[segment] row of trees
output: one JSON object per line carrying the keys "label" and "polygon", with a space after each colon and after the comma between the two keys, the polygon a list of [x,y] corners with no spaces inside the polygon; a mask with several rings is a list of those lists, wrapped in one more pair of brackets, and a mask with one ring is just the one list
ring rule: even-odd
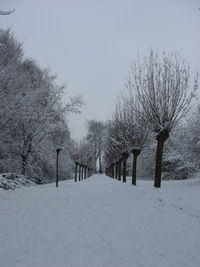
{"label": "row of trees", "polygon": [[94,169],[82,164],[78,162],[75,162],[75,175],[74,180],[75,182],[80,181],[89,177],[96,172],[95,171]]}
{"label": "row of trees", "polygon": [[87,122],[87,133],[85,137],[79,142],[73,142],[72,151],[71,155],[75,163],[75,181],[77,181],[78,175],[79,172],[79,180],[82,180],[83,177],[86,177],[83,172],[87,173],[87,171],[89,172],[89,176],[92,174],[97,172],[97,165],[99,168],[98,172],[101,173],[103,172],[102,159],[103,146],[104,140],[105,124],[102,122],[94,120],[91,120]]}
{"label": "row of trees", "polygon": [[81,167],[82,167],[86,166],[92,173],[96,172],[97,164],[98,162],[99,168],[99,172],[101,173],[103,172],[102,165],[102,161],[103,139],[104,135],[105,127],[104,123],[99,121],[93,120],[91,120],[87,122],[87,134],[79,143],[77,142],[73,142],[72,151],[71,155],[75,163],[75,181],[76,181],[78,165],[79,165],[79,179],[81,175]]}
{"label": "row of trees", "polygon": [[17,41],[10,30],[0,30],[0,97],[1,101],[0,112],[0,172],[19,172],[30,176],[55,177],[56,150],[62,146],[63,152],[60,161],[60,177],[66,177],[70,175],[72,164],[69,154],[69,150],[72,142],[71,141],[70,132],[66,120],[66,116],[71,112],[79,112],[82,103],[80,97],[69,97],[68,104],[63,104],[62,98],[66,86],[58,86],[56,82],[56,75],[52,74],[49,69],[42,69],[34,60],[24,58],[22,44]]}
{"label": "row of trees", "polygon": [[73,142],[71,154],[73,160],[75,165],[74,178],[75,176],[75,183],[78,179],[80,181],[87,177],[91,176],[92,173],[95,168],[95,151],[88,141],[85,139],[84,139],[79,142]]}
{"label": "row of trees", "polygon": [[130,154],[133,154],[132,173],[132,184],[136,185],[136,175],[137,159],[141,152],[145,147],[146,143],[150,144],[151,137],[155,136],[157,142],[155,168],[155,178],[154,187],[161,187],[162,160],[164,144],[168,139],[172,130],[178,125],[182,119],[186,117],[191,109],[198,85],[198,75],[195,79],[193,85],[191,85],[190,72],[189,68],[177,53],[164,53],[160,55],[151,50],[149,56],[142,59],[138,58],[131,66],[128,81],[126,85],[126,90],[120,98],[121,99],[117,105],[112,118],[108,124],[106,132],[104,152],[104,158],[107,174],[113,177],[121,176],[121,163],[123,163],[123,182],[126,182],[126,163]]}

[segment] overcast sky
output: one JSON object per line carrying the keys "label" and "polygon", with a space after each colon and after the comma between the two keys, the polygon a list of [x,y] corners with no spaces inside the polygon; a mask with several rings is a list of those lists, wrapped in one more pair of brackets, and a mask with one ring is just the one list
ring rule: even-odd
{"label": "overcast sky", "polygon": [[78,139],[85,135],[85,127],[86,121],[91,119],[106,120],[111,114],[120,91],[123,90],[131,61],[137,54],[146,55],[151,47],[160,50],[177,50],[191,66],[193,72],[200,70],[200,10],[200,1],[193,0],[70,0],[0,0],[0,9],[3,10],[16,8],[15,13],[9,16],[0,16],[0,22],[1,28],[11,27],[17,38],[22,41],[26,57],[35,58],[42,67],[51,67],[52,71],[58,74],[58,82],[67,84],[68,91],[72,95],[81,94],[86,104],[82,109],[82,114],[69,116],[69,121],[73,138]]}

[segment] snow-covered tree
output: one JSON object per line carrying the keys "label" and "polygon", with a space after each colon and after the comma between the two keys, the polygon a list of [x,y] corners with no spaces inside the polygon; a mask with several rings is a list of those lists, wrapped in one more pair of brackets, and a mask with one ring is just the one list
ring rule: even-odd
{"label": "snow-covered tree", "polygon": [[20,64],[22,59],[23,53],[21,45],[14,37],[10,30],[0,30],[0,99],[1,103],[0,116],[0,132],[11,121],[12,117],[10,112],[12,103],[10,100],[11,97],[16,96],[15,90],[13,89],[13,85],[16,81],[18,79],[17,74],[17,69]]}
{"label": "snow-covered tree", "polygon": [[140,112],[141,119],[146,122],[151,130],[156,133],[157,145],[156,165],[155,174],[155,187],[161,187],[161,172],[163,148],[165,141],[168,139],[170,132],[174,127],[188,112],[191,106],[191,102],[194,95],[194,92],[197,88],[197,80],[191,89],[189,67],[185,64],[181,57],[176,53],[164,53],[160,56],[151,50],[149,56],[145,58],[142,61],[139,59],[132,64],[129,79],[127,86],[131,94],[136,94],[136,99],[142,107],[142,112]]}
{"label": "snow-covered tree", "polygon": [[[49,70],[40,68],[33,60],[28,60],[23,58],[23,51],[20,43],[15,39],[10,30],[0,30],[0,95],[1,99],[0,118],[0,140],[1,144],[0,151],[0,165],[1,171],[9,171],[14,170],[18,172],[20,171],[24,174],[28,168],[27,175],[44,175],[50,172],[52,177],[54,161],[53,156],[55,147],[58,143],[66,146],[70,140],[69,131],[66,120],[66,116],[72,112],[79,113],[82,102],[79,96],[73,97],[69,97],[69,101],[65,105],[62,101],[62,97],[65,87],[56,85],[56,75],[51,74]],[[67,165],[63,163],[63,172]],[[69,155],[65,148],[65,155]],[[54,133],[54,138],[50,135]],[[61,160],[66,158],[64,155]],[[27,161],[30,163],[27,166]]]}

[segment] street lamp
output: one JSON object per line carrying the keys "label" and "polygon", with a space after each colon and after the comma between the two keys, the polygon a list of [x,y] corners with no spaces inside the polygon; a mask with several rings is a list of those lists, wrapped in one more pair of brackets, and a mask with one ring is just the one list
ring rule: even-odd
{"label": "street lamp", "polygon": [[16,10],[14,9],[10,11],[4,11],[0,10],[0,15],[10,15],[11,14]]}

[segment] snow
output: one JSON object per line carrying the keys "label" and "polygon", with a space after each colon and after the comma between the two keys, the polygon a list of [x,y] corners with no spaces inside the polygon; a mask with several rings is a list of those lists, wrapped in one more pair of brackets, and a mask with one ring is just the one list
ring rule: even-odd
{"label": "snow", "polygon": [[114,267],[200,267],[200,262],[200,190],[200,178],[181,181],[163,181],[161,189],[154,189],[152,181],[138,181],[138,186],[132,186],[130,182],[125,184],[103,175],[95,175],[83,181],[75,183],[71,180],[60,182],[58,188],[53,184],[39,186],[27,187],[9,191],[0,190],[0,266],[5,267]]}

